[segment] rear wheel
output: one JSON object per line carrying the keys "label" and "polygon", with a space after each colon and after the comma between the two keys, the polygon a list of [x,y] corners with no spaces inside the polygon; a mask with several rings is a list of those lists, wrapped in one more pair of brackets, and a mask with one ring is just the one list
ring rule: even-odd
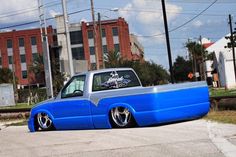
{"label": "rear wheel", "polygon": [[113,127],[120,128],[124,128],[136,126],[134,125],[136,124],[131,112],[130,112],[128,108],[122,107],[116,107],[112,109],[111,108],[110,116],[110,120],[112,124]]}
{"label": "rear wheel", "polygon": [[38,126],[37,130],[48,131],[48,130],[52,130],[53,128],[53,124],[51,119],[48,115],[47,113],[38,113],[36,117],[37,121],[36,121],[38,125],[36,126]]}

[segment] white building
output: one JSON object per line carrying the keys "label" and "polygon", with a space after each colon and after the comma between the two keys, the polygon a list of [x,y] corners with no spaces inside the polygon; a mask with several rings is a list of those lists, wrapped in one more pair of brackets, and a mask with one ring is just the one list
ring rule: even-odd
{"label": "white building", "polygon": [[[88,64],[86,60],[85,61],[84,56],[80,57],[79,55],[81,54],[83,55],[84,54],[83,50],[82,35],[81,28],[81,24],[79,23],[75,23],[77,24],[70,24],[69,27],[71,46],[72,55],[73,63],[74,72],[77,73],[81,72],[88,71]],[[69,71],[68,52],[68,48],[66,42],[66,37],[65,33],[64,20],[63,15],[58,15],[54,18],[56,19],[57,29],[57,37],[58,43],[61,47],[60,51],[59,49],[60,66],[60,70],[63,72],[67,72]],[[73,55],[74,54],[74,50],[75,50],[77,55]],[[75,41],[76,39],[76,44],[75,45]]]}
{"label": "white building", "polygon": [[[209,53],[212,52],[214,52],[214,69],[215,67],[218,73],[220,86],[223,87],[228,88],[226,89],[234,88],[236,87],[235,74],[234,75],[233,58],[232,49],[226,48],[225,47],[229,41],[224,38],[226,37],[224,37],[222,38],[210,46],[206,49]],[[228,34],[227,36],[229,36]]]}

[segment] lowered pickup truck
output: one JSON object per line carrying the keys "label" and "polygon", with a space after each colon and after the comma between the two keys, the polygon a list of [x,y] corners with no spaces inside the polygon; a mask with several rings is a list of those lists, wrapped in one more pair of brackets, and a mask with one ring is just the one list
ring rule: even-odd
{"label": "lowered pickup truck", "polygon": [[110,128],[115,127],[124,128],[122,127],[143,126],[155,125],[157,124],[176,121],[199,118],[207,114],[209,110],[209,97],[207,84],[204,82],[196,82],[164,85],[148,87],[143,87],[139,79],[133,69],[127,68],[115,68],[113,69],[107,69],[82,73],[73,76],[63,88],[57,97],[40,103],[32,108],[28,123],[29,130],[32,132],[40,130],[48,130],[55,129],[59,130],[76,129]]}

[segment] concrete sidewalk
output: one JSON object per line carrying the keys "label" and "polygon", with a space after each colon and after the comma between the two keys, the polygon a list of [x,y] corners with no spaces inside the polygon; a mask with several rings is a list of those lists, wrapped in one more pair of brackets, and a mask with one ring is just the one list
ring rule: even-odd
{"label": "concrete sidewalk", "polygon": [[27,126],[13,127],[3,127],[0,133],[0,156],[76,156],[94,156],[98,157],[115,156],[132,156],[137,157],[150,156],[156,157],[160,156],[175,157],[181,157],[185,156],[192,157],[232,157],[232,155],[236,156],[236,151],[235,147],[236,141],[236,125],[215,123],[216,122],[210,122],[203,120],[196,120],[185,122],[160,126],[139,128],[121,129],[89,130],[61,131],[42,132],[30,133],[28,131]]}

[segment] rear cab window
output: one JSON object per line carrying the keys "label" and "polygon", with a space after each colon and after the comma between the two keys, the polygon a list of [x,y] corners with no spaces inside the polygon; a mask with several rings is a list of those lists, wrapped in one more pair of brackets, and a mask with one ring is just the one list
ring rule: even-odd
{"label": "rear cab window", "polygon": [[92,89],[93,92],[98,91],[108,90],[133,87],[141,86],[140,82],[135,74],[132,70],[125,70],[121,71],[114,71],[106,72],[102,73],[94,74],[93,78],[93,82]]}

